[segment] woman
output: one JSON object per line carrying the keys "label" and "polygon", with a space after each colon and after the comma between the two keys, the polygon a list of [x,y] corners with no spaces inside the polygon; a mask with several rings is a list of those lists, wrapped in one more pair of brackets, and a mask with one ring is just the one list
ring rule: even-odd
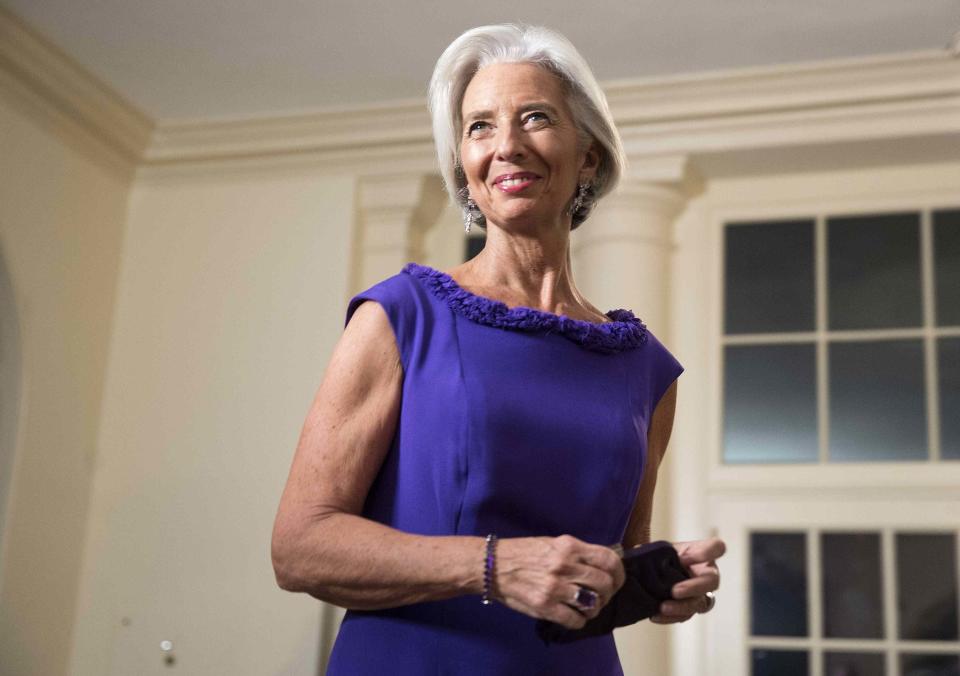
{"label": "woman", "polygon": [[[487,227],[486,248],[472,260],[446,272],[414,264],[353,298],[344,330],[307,419],[278,514],[273,539],[274,564],[279,586],[348,608],[330,661],[330,674],[622,674],[611,633],[566,644],[543,644],[534,631],[537,618],[575,629],[597,615],[624,582],[624,569],[613,544],[629,547],[648,541],[656,470],[671,433],[680,365],[629,310],[599,311],[578,293],[570,271],[569,234],[618,180],[624,154],[602,92],[579,53],[561,36],[545,29],[508,26],[479,27],[460,36],[441,56],[431,81],[430,100],[440,165],[449,192],[464,209],[465,222]],[[693,577],[673,587],[674,600],[663,603],[655,622],[678,622],[709,609],[719,578],[714,560],[723,554],[723,543],[714,539],[677,546]]]}

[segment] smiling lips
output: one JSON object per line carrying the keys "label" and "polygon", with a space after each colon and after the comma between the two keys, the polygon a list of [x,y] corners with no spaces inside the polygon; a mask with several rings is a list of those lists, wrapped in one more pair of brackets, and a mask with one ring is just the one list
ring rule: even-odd
{"label": "smiling lips", "polygon": [[541,177],[531,172],[518,172],[516,173],[504,174],[497,177],[494,181],[494,185],[503,192],[508,193],[515,193],[523,190],[531,185]]}

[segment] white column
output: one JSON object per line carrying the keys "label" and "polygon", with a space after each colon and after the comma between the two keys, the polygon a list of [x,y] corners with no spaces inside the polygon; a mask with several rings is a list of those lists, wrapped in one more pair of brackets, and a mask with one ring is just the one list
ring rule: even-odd
{"label": "white column", "polygon": [[435,222],[445,203],[445,196],[438,176],[418,174],[395,174],[362,177],[358,192],[358,226],[354,243],[353,265],[354,273],[350,286],[352,293],[358,292],[399,271],[406,262],[423,260],[423,235]]}
{"label": "white column", "polygon": [[[603,310],[622,307],[632,310],[658,338],[669,345],[670,307],[670,281],[674,223],[690,199],[699,189],[700,183],[684,155],[633,161],[629,175],[625,176],[615,193],[603,198],[594,213],[573,235],[572,250],[576,282],[586,296]],[[625,673],[671,674],[671,633],[669,628],[645,622],[637,626],[617,631],[616,636]],[[670,539],[672,535],[670,515],[669,463],[662,469],[655,500],[652,532],[654,539]]]}
{"label": "white column", "polygon": [[615,192],[601,200],[592,216],[573,234],[572,248],[577,284],[591,301],[606,310],[618,305],[634,311],[659,338],[667,339],[670,262],[673,245],[673,225],[689,199],[699,188],[699,181],[683,155],[635,161]]}

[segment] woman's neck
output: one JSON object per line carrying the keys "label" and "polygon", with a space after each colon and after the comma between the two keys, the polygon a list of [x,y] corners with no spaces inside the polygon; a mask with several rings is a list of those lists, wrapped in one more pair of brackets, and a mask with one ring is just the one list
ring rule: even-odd
{"label": "woman's neck", "polygon": [[514,233],[508,233],[495,226],[489,226],[484,248],[476,257],[457,268],[454,275],[460,285],[482,295],[498,298],[510,305],[523,305],[558,314],[582,314],[593,310],[576,288],[572,274],[569,244],[569,230],[554,237],[529,237]]}

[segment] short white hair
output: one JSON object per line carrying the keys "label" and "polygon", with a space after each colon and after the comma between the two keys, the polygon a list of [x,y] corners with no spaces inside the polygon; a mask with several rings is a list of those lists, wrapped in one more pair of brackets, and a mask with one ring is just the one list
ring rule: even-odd
{"label": "short white hair", "polygon": [[[433,133],[441,175],[451,199],[464,209],[466,196],[462,191],[466,184],[460,161],[460,146],[463,96],[471,79],[483,67],[497,63],[530,63],[541,66],[560,78],[582,143],[586,146],[593,140],[600,159],[587,205],[573,214],[572,228],[576,228],[588,216],[594,202],[614,189],[626,166],[626,157],[605,96],[587,63],[568,39],[559,33],[545,27],[510,24],[484,26],[468,30],[451,43],[439,58],[430,81],[428,102],[432,118]],[[481,216],[475,223],[485,225]]]}

